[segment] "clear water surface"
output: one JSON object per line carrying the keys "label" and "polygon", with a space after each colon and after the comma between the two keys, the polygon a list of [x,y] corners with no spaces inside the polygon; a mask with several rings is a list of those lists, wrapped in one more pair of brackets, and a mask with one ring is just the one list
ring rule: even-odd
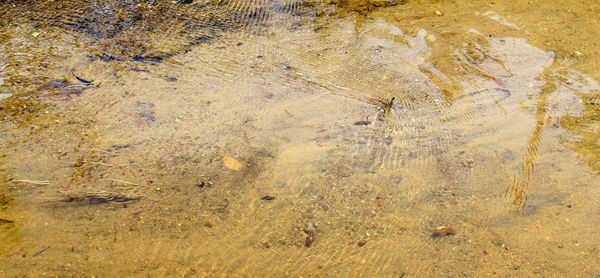
{"label": "clear water surface", "polygon": [[547,1],[287,0],[23,1],[0,1],[0,276],[157,277],[373,277],[494,276],[595,277],[600,275],[600,82],[600,4],[596,1]]}

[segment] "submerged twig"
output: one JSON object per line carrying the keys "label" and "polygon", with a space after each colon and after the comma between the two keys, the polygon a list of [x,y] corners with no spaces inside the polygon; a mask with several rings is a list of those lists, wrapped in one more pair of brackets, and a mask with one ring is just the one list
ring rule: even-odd
{"label": "submerged twig", "polygon": [[38,252],[31,256],[33,257],[37,256],[41,254],[50,248],[50,246],[47,247],[42,250]]}
{"label": "submerged twig", "polygon": [[387,117],[390,113],[392,107],[395,99],[395,97],[393,97],[389,100],[391,101],[383,101],[384,106],[383,109],[383,115]]}
{"label": "submerged twig", "polygon": [[47,181],[31,180],[23,179],[17,179],[19,180],[14,180],[12,181],[18,182],[22,182],[34,184],[41,185],[49,185],[50,183],[51,182]]}
{"label": "submerged twig", "polygon": [[225,199],[224,202],[224,204],[218,205],[213,205],[207,207],[210,209],[210,210],[222,212],[223,211],[229,206],[229,202],[228,199]]}
{"label": "submerged twig", "polygon": [[14,223],[14,221],[6,219],[0,218],[0,224],[7,224]]}
{"label": "submerged twig", "polygon": [[90,164],[103,165],[110,167],[122,167],[122,165],[119,165],[106,163],[94,161],[81,161],[81,163],[86,163]]}
{"label": "submerged twig", "polygon": [[76,75],[75,74],[73,71],[71,71],[72,75],[79,81],[82,83],[86,84],[87,85],[91,85],[92,83],[92,82],[79,77]]}
{"label": "submerged twig", "polygon": [[93,151],[100,152],[112,155],[116,155],[112,152],[98,149],[93,148],[83,147],[79,149],[84,150],[89,150]]}
{"label": "submerged twig", "polygon": [[104,192],[97,192],[95,193],[87,193],[79,195],[77,194],[70,194],[66,196],[63,202],[75,203],[98,204],[110,202],[119,202],[121,203],[141,199],[141,197],[131,197],[119,194]]}
{"label": "submerged twig", "polygon": [[134,183],[122,180],[110,178],[104,178],[99,180],[105,180],[117,182],[123,183],[129,185],[133,185],[138,186],[139,184]]}

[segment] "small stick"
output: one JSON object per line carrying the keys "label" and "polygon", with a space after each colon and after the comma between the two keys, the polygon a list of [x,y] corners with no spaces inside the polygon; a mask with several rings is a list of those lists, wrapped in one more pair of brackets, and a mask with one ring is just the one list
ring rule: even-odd
{"label": "small stick", "polygon": [[284,110],[290,117],[294,117],[295,116],[288,111],[286,110],[288,109],[284,109]]}
{"label": "small stick", "polygon": [[361,121],[358,121],[353,124],[355,125],[367,125],[371,124],[371,121],[365,120]]}
{"label": "small stick", "polygon": [[72,71],[71,71],[73,76],[79,81],[87,85],[92,84],[92,82],[81,78],[75,75],[76,74]]}
{"label": "small stick", "polygon": [[134,183],[122,180],[110,178],[104,178],[99,180],[105,180],[119,182],[129,185],[133,185],[138,186],[139,184]]}
{"label": "small stick", "polygon": [[212,206],[208,208],[214,211],[218,211],[222,212],[223,211],[229,206],[229,202],[228,199],[225,199],[225,203],[222,205],[221,206],[223,207],[216,207]]}
{"label": "small stick", "polygon": [[114,155],[114,153],[107,151],[93,148],[81,147],[83,148],[79,148],[83,150],[88,150],[100,152],[106,153],[112,155]]}
{"label": "small stick", "polygon": [[50,248],[50,246],[49,246],[44,249],[40,251],[33,255],[31,256],[33,257],[37,256],[41,254]]}
{"label": "small stick", "polygon": [[100,162],[90,161],[80,161],[83,163],[96,164],[101,165],[105,165],[111,167],[123,167],[120,165],[112,164]]}
{"label": "small stick", "polygon": [[35,184],[40,185],[48,185],[51,183],[48,181],[43,181],[31,180],[21,179],[17,179],[19,180],[14,180],[12,181],[19,182],[23,182]]}

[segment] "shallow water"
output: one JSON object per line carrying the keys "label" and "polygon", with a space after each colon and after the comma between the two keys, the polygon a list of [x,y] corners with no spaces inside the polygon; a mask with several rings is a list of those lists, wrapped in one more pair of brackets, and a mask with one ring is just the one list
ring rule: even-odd
{"label": "shallow water", "polygon": [[[1,276],[313,276],[388,277],[473,276],[599,276],[600,174],[600,55],[598,19],[600,5],[592,1],[485,2],[457,1],[349,1],[336,2],[268,1],[7,1],[0,3],[0,268]],[[438,227],[450,227],[455,234],[435,236]]]}

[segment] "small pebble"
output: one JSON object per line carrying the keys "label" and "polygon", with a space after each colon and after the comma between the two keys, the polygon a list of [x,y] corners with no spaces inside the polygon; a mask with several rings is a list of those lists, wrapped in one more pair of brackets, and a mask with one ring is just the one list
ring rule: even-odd
{"label": "small pebble", "polygon": [[305,241],[305,245],[306,247],[310,247],[313,244],[314,240],[313,234],[310,234],[306,236]]}
{"label": "small pebble", "polygon": [[210,228],[211,228],[215,226],[215,223],[211,220],[206,220],[205,223],[206,226]]}

